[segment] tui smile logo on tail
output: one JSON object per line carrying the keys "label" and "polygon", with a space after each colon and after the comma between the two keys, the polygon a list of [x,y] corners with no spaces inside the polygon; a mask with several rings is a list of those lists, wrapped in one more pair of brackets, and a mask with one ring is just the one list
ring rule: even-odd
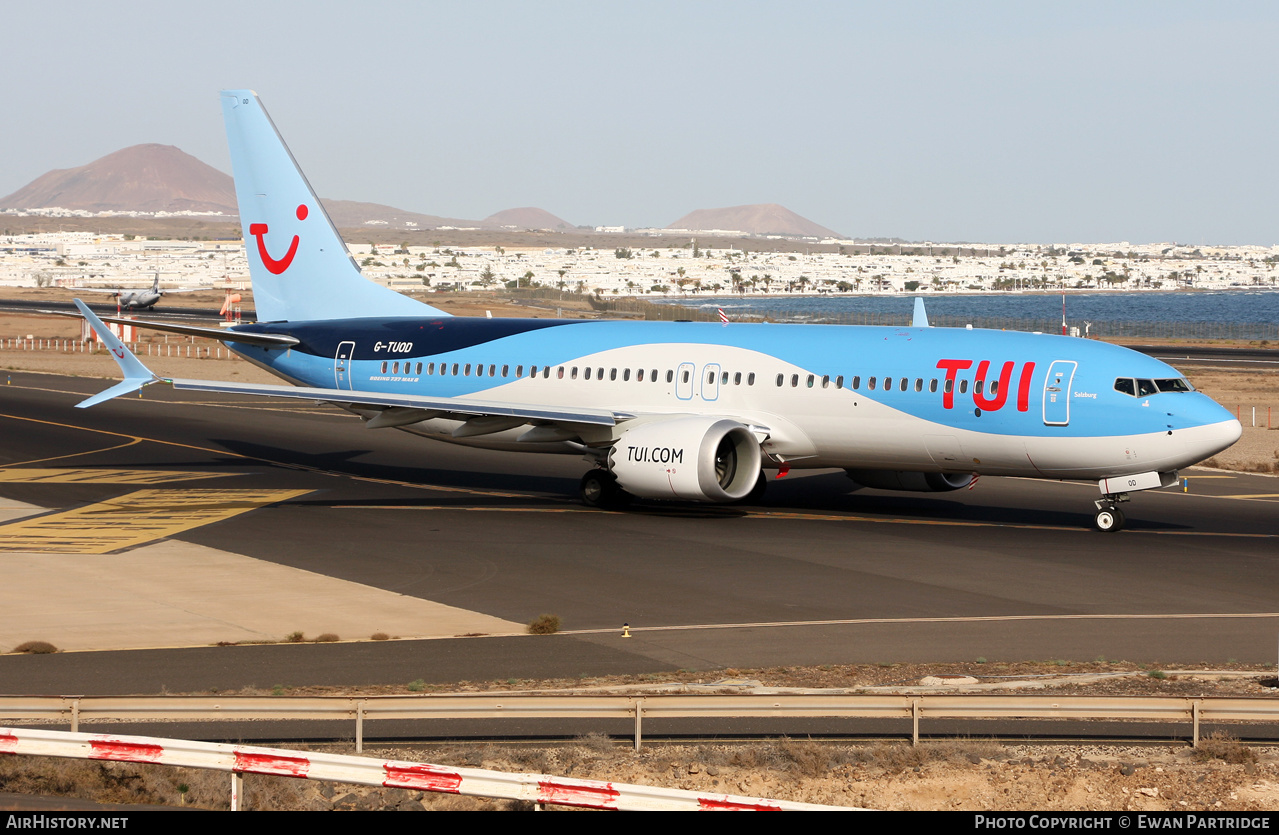
{"label": "tui smile logo on tail", "polygon": [[[268,231],[268,225],[264,223],[255,223],[250,225],[249,232],[256,239],[258,254],[263,264],[272,274],[279,275],[287,270],[296,254],[300,239],[295,234],[287,251],[283,257],[277,260],[268,253],[264,240],[264,236]],[[298,220],[305,220],[308,215],[308,207],[304,204],[300,204],[296,210],[296,216]]]}

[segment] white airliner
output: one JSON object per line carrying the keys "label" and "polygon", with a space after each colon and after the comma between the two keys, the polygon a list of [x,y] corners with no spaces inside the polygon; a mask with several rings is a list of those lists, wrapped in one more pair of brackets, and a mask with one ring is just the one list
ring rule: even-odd
{"label": "white airliner", "polygon": [[154,307],[165,294],[176,293],[197,292],[197,289],[177,289],[161,290],[159,286],[160,275],[157,271],[154,278],[152,287],[148,289],[127,290],[123,289],[117,290],[84,288],[80,288],[82,292],[89,292],[115,295],[120,308],[132,310],[142,310]]}
{"label": "white airliner", "polygon": [[[635,498],[731,503],[758,497],[768,472],[802,468],[841,468],[864,487],[946,492],[968,486],[977,474],[1094,481],[1100,486],[1094,525],[1101,530],[1118,531],[1125,520],[1118,507],[1132,492],[1173,484],[1179,470],[1231,446],[1241,435],[1241,424],[1164,362],[1098,341],[1043,334],[929,327],[920,301],[911,327],[490,319],[455,317],[365,280],[254,92],[224,91],[222,101],[259,322],[225,330],[133,321],[134,325],[213,337],[293,385],[261,385],[170,379],[175,388],[287,397],[337,404],[361,416],[369,428],[394,427],[435,439],[508,450],[579,454],[592,464],[580,486],[586,504],[613,508]],[[79,404],[86,407],[158,381],[80,302],[76,303],[123,365],[126,381]]]}

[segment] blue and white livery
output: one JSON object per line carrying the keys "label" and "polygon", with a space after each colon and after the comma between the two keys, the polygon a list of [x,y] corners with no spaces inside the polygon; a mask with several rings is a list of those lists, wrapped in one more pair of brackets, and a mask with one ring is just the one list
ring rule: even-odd
{"label": "blue and white livery", "polygon": [[[964,488],[979,474],[1093,481],[1100,487],[1095,524],[1101,530],[1119,530],[1129,492],[1174,484],[1177,471],[1229,447],[1242,434],[1239,422],[1166,363],[1101,342],[1043,334],[929,327],[921,302],[909,327],[488,319],[455,317],[364,279],[255,93],[226,90],[222,100],[259,322],[224,330],[151,323],[166,330],[214,336],[292,385],[255,385],[172,379],[175,388],[320,400],[350,409],[372,428],[394,427],[440,440],[511,450],[581,454],[594,465],[582,480],[582,497],[590,505],[615,506],[632,497],[729,503],[758,496],[767,469],[842,468],[861,485],[885,489],[940,491]],[[128,365],[117,394],[152,382],[139,366]],[[105,329],[95,315],[81,308],[101,334]]]}

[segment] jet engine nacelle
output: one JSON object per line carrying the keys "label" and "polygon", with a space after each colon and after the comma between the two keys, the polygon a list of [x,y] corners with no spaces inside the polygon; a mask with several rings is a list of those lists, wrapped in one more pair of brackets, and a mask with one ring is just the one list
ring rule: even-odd
{"label": "jet engine nacelle", "polygon": [[678,499],[706,502],[730,502],[745,498],[755,486],[761,472],[762,454],[759,441],[746,425],[727,419],[690,416],[644,423],[624,431],[610,451],[608,464],[623,489],[635,496],[658,499]]}
{"label": "jet engine nacelle", "polygon": [[973,475],[966,473],[947,473],[877,470],[858,470],[850,469],[846,471],[850,479],[865,487],[876,489],[924,492],[946,492],[961,489],[968,486],[973,481]]}

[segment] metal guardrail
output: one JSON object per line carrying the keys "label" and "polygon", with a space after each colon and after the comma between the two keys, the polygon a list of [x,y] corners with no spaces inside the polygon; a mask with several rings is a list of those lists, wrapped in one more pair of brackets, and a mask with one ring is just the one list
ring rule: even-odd
{"label": "metal guardrail", "polygon": [[496,719],[634,719],[634,748],[640,749],[644,719],[691,718],[893,718],[912,721],[912,744],[919,742],[920,723],[927,720],[978,719],[1152,720],[1190,724],[1192,744],[1199,746],[1201,722],[1276,722],[1279,718],[1279,698],[1080,696],[955,694],[847,695],[600,695],[477,694],[367,697],[127,696],[0,696],[0,721],[66,721],[76,733],[81,722],[105,721],[316,720],[354,721],[356,750],[363,751],[364,723],[369,720]]}

